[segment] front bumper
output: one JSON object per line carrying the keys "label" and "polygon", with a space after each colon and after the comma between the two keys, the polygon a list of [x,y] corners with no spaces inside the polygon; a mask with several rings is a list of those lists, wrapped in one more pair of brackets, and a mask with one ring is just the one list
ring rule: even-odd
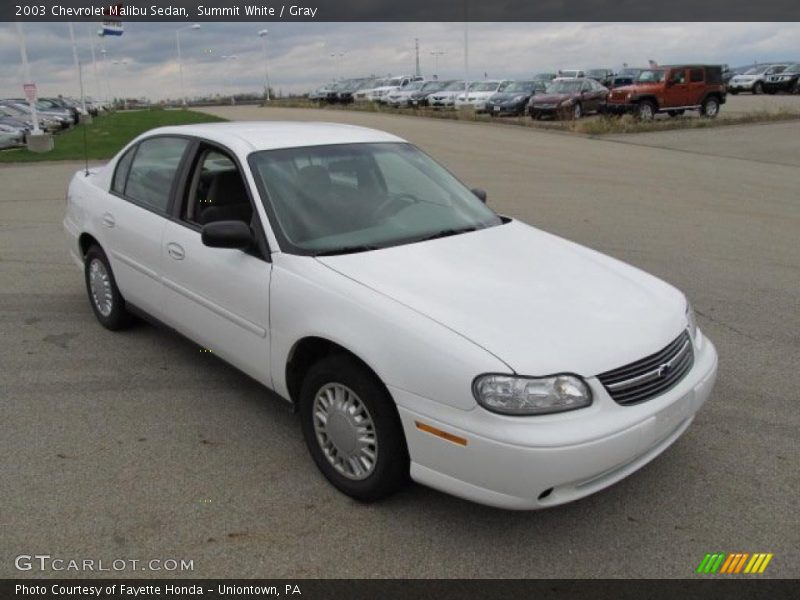
{"label": "front bumper", "polygon": [[500,115],[514,115],[523,114],[525,111],[526,103],[522,103],[512,104],[508,103],[500,104],[489,103],[487,102],[485,106],[485,111],[491,114]]}
{"label": "front bumper", "polygon": [[752,81],[747,81],[731,82],[727,85],[728,91],[752,91],[753,88],[757,80]]}
{"label": "front bumper", "polygon": [[617,115],[630,114],[635,112],[637,105],[632,103],[609,103],[607,102],[600,105],[598,109],[598,114],[608,114]]}
{"label": "front bumper", "polygon": [[797,79],[793,80],[787,80],[783,81],[773,82],[768,81],[763,84],[764,91],[768,93],[777,92],[790,92],[794,91]]}
{"label": "front bumper", "polygon": [[[664,451],[686,430],[712,390],[717,372],[717,354],[711,342],[699,333],[695,348],[695,365],[679,384],[661,396],[634,406],[619,406],[596,379],[588,379],[594,398],[592,406],[571,412],[533,417],[509,417],[495,414],[478,407],[469,411],[454,409],[390,386],[390,391],[397,402],[411,457],[411,477],[418,482],[453,495],[483,504],[510,509],[540,509],[576,500],[608,487],[642,467]],[[452,443],[418,428],[417,423],[426,424],[467,440],[466,446]]]}

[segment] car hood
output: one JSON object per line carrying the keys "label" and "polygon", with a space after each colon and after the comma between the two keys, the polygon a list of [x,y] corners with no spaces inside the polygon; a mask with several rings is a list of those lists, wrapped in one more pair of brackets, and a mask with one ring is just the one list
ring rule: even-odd
{"label": "car hood", "polygon": [[322,263],[346,277],[395,300],[467,338],[503,361],[517,373],[531,375],[571,372],[589,377],[637,360],[662,349],[686,327],[684,294],[661,280],[614,259],[514,220],[504,225],[445,238],[367,252],[317,258]]}
{"label": "car hood", "polygon": [[573,94],[540,94],[533,97],[534,104],[558,103],[573,97]]}

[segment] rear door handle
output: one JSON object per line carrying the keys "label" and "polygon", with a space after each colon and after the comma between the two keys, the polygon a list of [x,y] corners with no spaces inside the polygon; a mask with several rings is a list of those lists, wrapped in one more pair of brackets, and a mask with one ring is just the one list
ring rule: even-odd
{"label": "rear door handle", "polygon": [[109,228],[113,228],[115,225],[115,219],[111,213],[105,212],[102,216],[102,221],[103,225]]}
{"label": "rear door handle", "polygon": [[185,256],[184,250],[181,246],[173,242],[167,243],[167,251],[170,256],[171,257],[176,260],[183,260]]}

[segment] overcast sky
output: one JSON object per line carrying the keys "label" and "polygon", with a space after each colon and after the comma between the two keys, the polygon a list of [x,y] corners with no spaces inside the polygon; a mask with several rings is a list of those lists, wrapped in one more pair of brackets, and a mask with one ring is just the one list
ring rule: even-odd
{"label": "overcast sky", "polygon": [[[441,78],[464,77],[463,23],[254,23],[203,23],[201,29],[181,33],[186,93],[190,95],[261,90],[264,76],[261,41],[256,32],[268,27],[268,49],[272,88],[285,92],[304,92],[336,77],[413,73],[414,67],[414,38],[419,38],[422,74],[430,76],[435,66],[431,51],[444,51],[438,62]],[[471,23],[469,29],[471,77],[519,78],[560,68],[637,66],[653,59],[662,64],[687,61],[743,65],[756,61],[800,60],[800,23]],[[75,23],[80,59],[86,62],[85,83],[88,95],[105,97],[105,78],[99,48],[107,48],[107,78],[112,97],[117,93],[154,99],[180,96],[174,23],[126,23],[124,36],[100,38],[93,34],[98,24]],[[40,95],[79,94],[67,23],[25,23],[25,30],[33,80],[39,84]],[[0,96],[20,96],[22,79],[19,48],[14,23],[0,23]],[[99,77],[96,83],[90,52],[90,38],[96,42]],[[236,55],[236,60],[222,60],[224,55]],[[127,61],[113,66],[112,61]]]}

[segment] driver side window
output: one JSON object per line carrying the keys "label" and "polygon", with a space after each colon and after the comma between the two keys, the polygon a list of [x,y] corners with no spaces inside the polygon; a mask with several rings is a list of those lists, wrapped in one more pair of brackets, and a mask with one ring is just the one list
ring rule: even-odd
{"label": "driver side window", "polygon": [[682,84],[686,82],[685,70],[681,69],[682,70],[677,70],[672,73],[670,78],[673,83],[678,84]]}
{"label": "driver side window", "polygon": [[201,226],[213,221],[238,220],[251,224],[253,210],[245,182],[235,162],[226,154],[214,148],[209,148],[201,152],[192,177],[187,200],[180,218],[190,223]]}

